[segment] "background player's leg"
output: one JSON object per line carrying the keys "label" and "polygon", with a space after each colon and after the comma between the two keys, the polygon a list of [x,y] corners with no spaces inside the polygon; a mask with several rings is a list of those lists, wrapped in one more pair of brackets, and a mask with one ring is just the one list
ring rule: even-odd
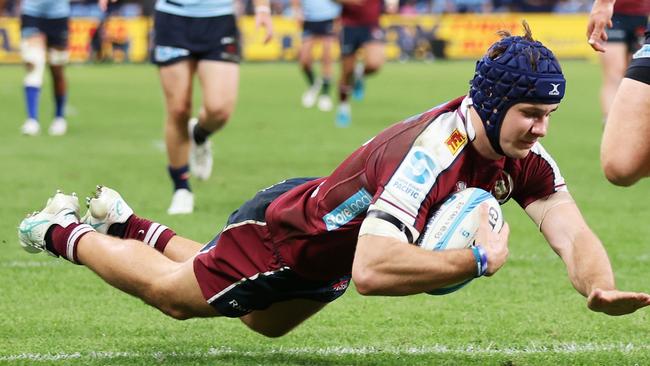
{"label": "background player's leg", "polygon": [[67,84],[64,71],[65,65],[67,61],[67,51],[65,47],[54,47],[50,49],[50,70],[53,82],[53,93],[55,105],[55,116],[49,130],[50,135],[58,136],[64,134],[67,130],[67,123],[65,120],[65,108],[67,93]]}
{"label": "background player's leg", "polygon": [[365,56],[364,69],[364,75],[371,75],[375,73],[380,70],[383,65],[385,61],[385,47],[383,42],[371,41],[364,45]]}
{"label": "background player's leg", "polygon": [[239,66],[237,63],[207,60],[203,60],[198,63],[198,69],[197,71],[201,86],[203,103],[199,117],[199,126],[211,133],[218,131],[226,124],[234,110],[237,100],[239,80]]}
{"label": "background player's leg", "polygon": [[91,232],[83,236],[77,245],[77,255],[80,262],[94,271],[105,281],[115,287],[139,298],[170,316],[179,319],[185,319],[193,317],[208,317],[220,315],[204,299],[194,274],[192,259],[182,263],[175,262],[162,255],[154,249],[136,240],[122,240],[95,232]]}
{"label": "background player's leg", "polygon": [[342,56],[341,63],[341,72],[339,82],[339,103],[336,115],[336,125],[339,127],[347,127],[351,122],[351,108],[349,103],[349,99],[352,88],[353,74],[356,61],[356,54],[353,54]]}
{"label": "background player's leg", "polygon": [[21,55],[26,68],[26,75],[24,79],[24,90],[27,119],[21,128],[21,132],[26,135],[35,135],[39,133],[40,129],[38,111],[41,87],[42,86],[46,59],[46,42],[44,34],[40,33],[35,33],[29,36],[24,37],[21,43]]}
{"label": "background player's leg", "polygon": [[260,311],[254,311],[240,318],[249,328],[263,335],[270,337],[279,337],[287,333],[316,313],[325,307],[326,303],[309,300],[297,299],[288,301],[276,303],[266,310]]}
{"label": "background player's leg", "polygon": [[627,186],[633,184],[641,178],[650,176],[650,145],[647,141],[650,137],[650,85],[633,79],[624,78],[619,87],[613,102],[605,128],[601,149],[601,164],[607,178],[614,184]]}
{"label": "background player's leg", "polygon": [[320,95],[318,99],[318,108],[322,111],[330,111],[333,104],[330,95],[330,88],[332,77],[332,67],[333,63],[332,50],[333,45],[336,39],[332,36],[325,36],[321,37],[320,36],[322,48],[321,68],[322,78],[322,86],[320,91]]}
{"label": "background player's leg", "polygon": [[314,75],[313,66],[313,59],[312,55],[314,43],[315,41],[313,36],[308,36],[303,38],[302,44],[299,55],[299,61],[302,72],[304,75],[308,85],[308,89],[303,93],[301,101],[304,108],[309,108],[313,107],[316,101],[320,87],[320,80]]}
{"label": "background player's leg", "polygon": [[173,64],[159,67],[159,73],[165,99],[166,112],[165,131],[165,140],[169,164],[169,173],[174,185],[174,195],[168,211],[169,214],[184,214],[193,212],[193,198],[189,182],[189,151],[190,145],[188,133],[188,121],[191,115],[192,103],[192,80],[196,65],[196,61],[190,60],[183,60]]}
{"label": "background player's leg", "polygon": [[601,110],[603,118],[603,122],[605,122],[609,113],[610,107],[620,83],[625,73],[628,61],[627,45],[622,42],[609,42],[607,45],[607,52],[599,53],[600,57],[602,74],[602,83],[600,93]]}

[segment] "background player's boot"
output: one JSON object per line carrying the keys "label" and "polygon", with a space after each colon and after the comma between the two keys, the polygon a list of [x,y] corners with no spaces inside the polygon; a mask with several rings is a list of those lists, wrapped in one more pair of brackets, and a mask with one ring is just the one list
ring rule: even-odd
{"label": "background player's boot", "polygon": [[188,124],[188,127],[191,147],[189,160],[190,172],[195,177],[200,180],[206,180],[211,176],[213,161],[211,143],[208,139],[202,144],[197,144],[194,139],[193,134],[194,128],[198,123],[198,118],[191,118]]}
{"label": "background player's boot", "polygon": [[318,98],[318,103],[317,105],[319,110],[325,112],[331,111],[333,107],[333,104],[332,100],[330,96],[325,94],[321,94]]}
{"label": "background player's boot", "polygon": [[48,131],[49,135],[54,136],[61,136],[65,134],[67,130],[67,123],[65,119],[61,117],[56,117],[58,118],[55,118],[50,126]]}
{"label": "background player's boot", "polygon": [[351,122],[351,108],[349,103],[344,102],[339,104],[337,108],[335,124],[338,127],[344,128],[349,126]]}
{"label": "background player's boot", "polygon": [[71,224],[78,223],[79,204],[76,195],[66,195],[59,191],[49,200],[42,211],[32,213],[22,220],[18,228],[19,243],[24,250],[30,253],[46,252],[50,255],[57,257],[57,254],[50,251],[46,248],[45,237],[48,230],[52,225],[59,225],[65,228]]}
{"label": "background player's boot", "polygon": [[174,192],[171,203],[167,211],[168,215],[189,214],[193,212],[194,204],[194,200],[193,193],[187,189],[179,189]]}
{"label": "background player's boot", "polygon": [[21,133],[25,135],[32,136],[38,135],[40,132],[40,126],[39,122],[33,119],[27,119],[24,123],[21,128]]}
{"label": "background player's boot", "polygon": [[88,210],[81,220],[82,222],[91,226],[97,231],[107,235],[109,227],[113,224],[118,223],[125,223],[132,214],[133,216],[133,211],[117,191],[104,186],[98,185],[93,197],[87,197],[86,202]]}
{"label": "background player's boot", "polygon": [[315,105],[320,91],[322,87],[322,79],[317,79],[303,94],[301,99],[303,107],[307,108],[311,108]]}

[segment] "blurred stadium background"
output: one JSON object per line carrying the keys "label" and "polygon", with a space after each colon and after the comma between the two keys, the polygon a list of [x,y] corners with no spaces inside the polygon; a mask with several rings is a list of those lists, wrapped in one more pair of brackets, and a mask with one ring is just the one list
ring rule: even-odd
{"label": "blurred stadium background", "polygon": [[[40,255],[30,256],[17,245],[16,226],[24,214],[58,188],[78,192],[83,199],[99,182],[118,189],[139,214],[172,226],[180,234],[207,242],[221,228],[230,212],[259,189],[288,177],[327,175],[346,155],[386,126],[466,92],[476,58],[495,37],[496,30],[505,28],[519,34],[522,17],[530,21],[534,34],[556,52],[563,63],[568,83],[567,96],[553,118],[544,146],[553,154],[586,218],[608,249],[620,289],[650,291],[647,279],[650,262],[648,180],[626,190],[612,186],[603,177],[597,159],[602,127],[598,106],[599,68],[586,42],[585,29],[590,1],[459,1],[403,1],[400,15],[383,17],[382,23],[389,31],[389,56],[393,61],[368,82],[366,99],[355,107],[355,121],[349,129],[335,129],[332,114],[299,106],[304,83],[294,59],[301,38],[285,1],[273,1],[276,35],[271,45],[264,47],[246,15],[241,18],[245,47],[238,107],[228,127],[215,138],[215,173],[210,180],[194,185],[200,199],[193,215],[172,217],[164,214],[170,189],[164,168],[163,102],[155,67],[145,62],[150,28],[151,2],[122,2],[114,7],[102,33],[101,53],[90,42],[101,17],[94,3],[75,2],[71,39],[73,65],[67,69],[70,87],[69,134],[58,139],[44,135],[28,138],[18,134],[24,116],[22,93],[23,69],[18,60],[19,36],[16,2],[6,1],[0,29],[0,188],[0,364],[21,365],[394,365],[650,365],[647,310],[619,319],[588,312],[584,299],[572,289],[561,262],[515,203],[506,204],[503,211],[512,228],[509,261],[495,277],[478,280],[455,294],[439,297],[423,295],[397,298],[359,296],[353,289],[289,335],[279,339],[267,339],[251,332],[234,319],[176,321],[103,283],[91,271]],[[49,99],[51,81],[46,77],[43,100]],[[545,13],[514,13],[507,10],[541,10]],[[43,103],[43,115],[51,114],[51,103]]]}
{"label": "blurred stadium background", "polygon": [[[593,56],[585,41],[586,12],[590,10],[591,0],[400,0],[399,14],[393,15],[384,15],[380,23],[387,33],[387,55],[389,60],[432,60],[438,58],[461,59],[473,59],[481,55],[489,44],[496,39],[495,31],[501,29],[519,31],[522,17],[528,20],[537,38],[549,46],[559,57],[584,58]],[[112,5],[106,17],[98,8],[95,0],[73,1],[70,34],[71,62],[103,61],[115,61],[146,62],[152,24],[151,17],[154,1],[121,1]],[[275,36],[270,45],[262,45],[262,35],[255,32],[252,17],[252,0],[236,1],[242,35],[244,61],[260,61],[295,60],[300,44],[300,30],[292,16],[291,0],[270,0],[274,18]],[[19,0],[6,0],[0,22],[0,63],[20,62]]]}

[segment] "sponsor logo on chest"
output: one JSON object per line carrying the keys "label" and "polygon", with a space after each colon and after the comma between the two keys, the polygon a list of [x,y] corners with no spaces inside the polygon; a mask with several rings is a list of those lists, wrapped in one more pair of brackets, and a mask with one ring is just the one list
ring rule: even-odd
{"label": "sponsor logo on chest", "polygon": [[445,142],[448,148],[452,155],[455,155],[462,146],[467,142],[467,138],[465,134],[461,133],[458,129],[454,129],[450,136],[447,138]]}

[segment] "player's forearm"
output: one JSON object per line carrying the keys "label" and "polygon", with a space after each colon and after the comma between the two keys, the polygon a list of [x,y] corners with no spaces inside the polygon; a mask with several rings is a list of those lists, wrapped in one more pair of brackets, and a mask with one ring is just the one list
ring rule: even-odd
{"label": "player's forearm", "polygon": [[582,295],[587,296],[596,288],[607,290],[615,289],[615,285],[613,273],[609,259],[605,250],[600,241],[590,229],[586,228],[577,234],[574,240],[570,257],[566,261],[570,279],[573,285]]}
{"label": "player's forearm", "polygon": [[475,276],[477,272],[476,260],[471,250],[427,251],[413,245],[398,241],[381,240],[363,243],[364,234],[360,239],[355,256],[352,275],[358,291],[364,295],[377,295],[400,296],[421,293],[463,281]]}

